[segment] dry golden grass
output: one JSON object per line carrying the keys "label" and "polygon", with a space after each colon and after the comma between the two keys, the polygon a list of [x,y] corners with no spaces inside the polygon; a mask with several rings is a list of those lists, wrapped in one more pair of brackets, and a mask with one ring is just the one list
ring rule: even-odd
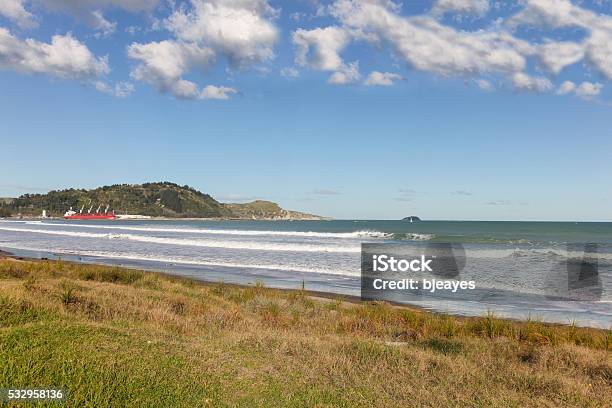
{"label": "dry golden grass", "polygon": [[504,320],[491,315],[480,318],[458,318],[382,303],[356,303],[337,298],[321,298],[300,290],[284,291],[255,286],[208,285],[158,274],[111,267],[46,261],[36,262],[0,259],[0,362],[0,386],[66,386],[70,406],[373,406],[380,407],[399,406],[517,406],[612,406],[612,331]]}

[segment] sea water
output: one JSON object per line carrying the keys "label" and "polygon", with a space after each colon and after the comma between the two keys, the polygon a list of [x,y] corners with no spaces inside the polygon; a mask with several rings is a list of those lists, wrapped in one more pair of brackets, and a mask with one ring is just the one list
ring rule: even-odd
{"label": "sea water", "polygon": [[[270,287],[299,288],[304,284],[306,289],[359,296],[360,292],[361,243],[402,243],[419,247],[432,243],[450,243],[465,250],[466,262],[461,278],[477,281],[479,295],[466,298],[418,299],[410,302],[429,309],[463,315],[481,315],[491,311],[500,316],[523,319],[528,317],[556,322],[606,328],[612,326],[612,223],[423,221],[419,222],[362,220],[304,221],[217,221],[153,220],[131,221],[0,220],[0,249],[24,256],[58,258],[90,263],[101,263],[143,268],[210,281],[249,284],[259,281]],[[548,298],[551,270],[571,257],[581,257],[580,248],[587,243],[596,245],[600,292],[596,299],[566,301]]]}

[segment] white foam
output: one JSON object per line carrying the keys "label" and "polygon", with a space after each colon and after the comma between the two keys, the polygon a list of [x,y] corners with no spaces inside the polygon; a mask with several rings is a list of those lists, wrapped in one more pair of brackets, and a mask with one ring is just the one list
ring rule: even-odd
{"label": "white foam", "polygon": [[414,233],[407,233],[409,234],[404,234],[406,235],[406,239],[416,241],[425,241],[433,239],[435,236],[434,234]]}
{"label": "white foam", "polygon": [[309,268],[301,266],[276,264],[270,264],[260,263],[256,264],[244,263],[238,263],[219,261],[209,261],[171,257],[163,257],[145,256],[133,253],[116,253],[104,251],[76,251],[61,249],[45,249],[33,247],[13,246],[3,246],[4,248],[11,249],[69,255],[99,257],[113,259],[120,259],[138,261],[156,262],[170,264],[193,265],[202,266],[265,270],[286,271],[308,273],[326,274],[346,276],[359,276],[360,271],[317,268]]}
{"label": "white foam", "polygon": [[[366,230],[350,232],[325,232],[303,231],[281,231],[259,230],[223,229],[189,228],[172,228],[146,227],[115,225],[93,225],[58,223],[47,223],[39,221],[27,221],[26,224],[32,224],[59,227],[66,227],[104,229],[132,231],[147,232],[163,232],[176,233],[199,234],[226,235],[251,236],[277,236],[300,237],[329,238],[343,238],[348,239],[371,238],[390,238],[392,234],[379,231]],[[420,234],[413,234],[417,236]]]}
{"label": "white foam", "polygon": [[349,246],[285,243],[268,243],[253,241],[202,240],[190,239],[167,238],[128,234],[109,234],[54,230],[30,229],[22,228],[0,227],[0,230],[19,232],[76,237],[93,238],[100,238],[124,240],[171,245],[203,247],[213,248],[238,249],[265,251],[317,252],[340,253],[359,253],[361,249],[359,245]]}

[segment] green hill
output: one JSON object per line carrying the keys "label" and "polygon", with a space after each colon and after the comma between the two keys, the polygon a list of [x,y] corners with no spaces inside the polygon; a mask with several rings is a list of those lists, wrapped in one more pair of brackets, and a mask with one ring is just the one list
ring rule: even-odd
{"label": "green hill", "polygon": [[249,203],[239,204],[224,204],[230,210],[234,217],[238,218],[251,219],[271,218],[274,219],[320,219],[321,217],[303,213],[283,209],[277,204],[273,202],[261,200],[257,200]]}
{"label": "green hill", "polygon": [[91,208],[95,212],[100,205],[103,211],[107,205],[118,214],[134,214],[158,217],[195,218],[263,219],[316,219],[320,217],[282,209],[278,204],[266,201],[256,201],[244,204],[228,204],[220,203],[212,197],[186,185],[182,186],[168,182],[156,182],[139,185],[127,184],[105,186],[90,190],[80,189],[70,189],[58,191],[51,191],[46,194],[26,194],[14,199],[1,202],[0,209],[13,215],[38,216],[46,209],[48,216],[61,216],[71,207],[77,211],[83,208],[85,212]]}

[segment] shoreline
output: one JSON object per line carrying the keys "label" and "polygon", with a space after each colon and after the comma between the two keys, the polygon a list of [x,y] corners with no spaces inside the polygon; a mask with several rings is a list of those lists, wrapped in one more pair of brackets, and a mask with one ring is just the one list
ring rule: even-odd
{"label": "shoreline", "polygon": [[459,406],[607,406],[612,392],[612,330],[546,324],[537,321],[517,322],[490,315],[483,317],[456,317],[383,302],[360,302],[355,299],[297,290],[272,289],[258,284],[248,286],[206,282],[154,272],[64,261],[17,259],[4,252],[0,261],[0,359],[7,369],[0,370],[0,383],[19,386],[60,387],[66,390],[69,406],[164,406],[183,407],[206,406],[350,407]]}
{"label": "shoreline", "polygon": [[[258,283],[246,283],[246,284],[213,280],[200,279],[158,270],[151,270],[124,265],[113,265],[101,263],[92,263],[61,259],[37,258],[17,255],[0,249],[0,260],[5,259],[37,263],[44,262],[62,263],[83,266],[114,268],[137,271],[147,274],[158,275],[170,280],[203,286],[208,288],[220,285],[238,289],[246,289],[255,287]],[[290,294],[298,292],[306,294],[313,299],[325,301],[341,301],[356,305],[365,304],[384,303],[393,308],[402,309],[429,314],[434,316],[451,318],[460,321],[466,321],[483,318],[485,316],[471,316],[431,310],[421,306],[389,300],[381,301],[363,301],[360,296],[339,293],[298,288],[285,288],[265,286],[265,290],[286,294]],[[539,320],[535,317],[539,324],[551,327],[580,327],[586,329],[598,330],[604,332],[609,329],[589,326],[574,326],[575,323],[550,322]],[[516,318],[496,315],[496,319],[518,324],[528,323],[528,319]]]}

